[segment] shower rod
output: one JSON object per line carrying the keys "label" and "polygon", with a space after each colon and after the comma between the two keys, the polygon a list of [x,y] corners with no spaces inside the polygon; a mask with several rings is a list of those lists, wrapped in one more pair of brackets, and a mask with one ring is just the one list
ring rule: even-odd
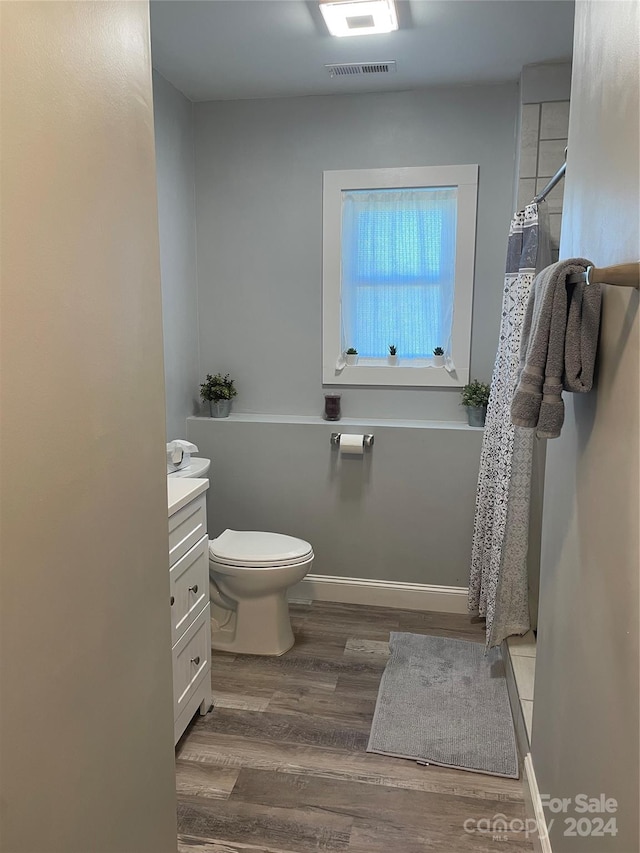
{"label": "shower rod", "polygon": [[533,203],[538,203],[544,200],[549,193],[559,182],[565,176],[566,166],[566,160],[560,167],[555,174],[549,181],[542,191],[533,198]]}
{"label": "shower rod", "polygon": [[[587,285],[596,283],[640,289],[640,262],[615,265],[601,268],[590,266],[583,272],[570,275],[567,279],[567,283],[574,285],[584,281]],[[544,200],[549,193],[565,175],[566,169],[566,158],[568,149],[564,148],[565,161],[551,178],[543,189],[533,198],[533,203],[538,203]]]}

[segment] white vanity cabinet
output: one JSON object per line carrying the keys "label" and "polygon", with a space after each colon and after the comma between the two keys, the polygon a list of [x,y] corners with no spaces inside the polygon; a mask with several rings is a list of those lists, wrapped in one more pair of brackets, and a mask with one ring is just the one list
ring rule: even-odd
{"label": "white vanity cabinet", "polygon": [[176,744],[197,709],[203,715],[211,709],[211,646],[208,561],[208,540],[206,524],[206,492],[210,482],[206,479],[168,479],[169,563],[174,705],[174,737]]}

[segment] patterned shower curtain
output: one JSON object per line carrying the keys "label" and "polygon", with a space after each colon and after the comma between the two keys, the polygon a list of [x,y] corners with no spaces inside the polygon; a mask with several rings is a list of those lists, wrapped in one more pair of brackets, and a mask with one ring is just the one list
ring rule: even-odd
{"label": "patterned shower curtain", "polygon": [[468,609],[472,615],[486,617],[486,647],[496,646],[509,635],[525,633],[530,627],[528,595],[527,559],[529,515],[534,430],[516,427],[511,424],[510,407],[516,384],[521,334],[526,305],[535,275],[551,262],[546,204],[533,204],[515,214],[510,227],[499,342],[493,373],[480,462],[469,588]]}

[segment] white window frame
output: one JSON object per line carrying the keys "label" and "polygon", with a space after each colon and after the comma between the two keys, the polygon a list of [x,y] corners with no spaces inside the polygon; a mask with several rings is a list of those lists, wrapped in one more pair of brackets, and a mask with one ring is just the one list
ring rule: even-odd
{"label": "white window frame", "polygon": [[[474,272],[478,174],[478,164],[431,167],[408,167],[356,170],[333,170],[323,172],[323,385],[419,386],[460,387],[469,381]],[[401,354],[397,365],[389,366],[386,359],[360,359],[355,366],[338,366],[342,351],[341,318],[341,241],[342,193],[346,190],[433,187],[448,187],[457,186],[457,211],[455,283],[451,345],[451,363],[446,367],[436,367],[427,359],[402,359]]]}

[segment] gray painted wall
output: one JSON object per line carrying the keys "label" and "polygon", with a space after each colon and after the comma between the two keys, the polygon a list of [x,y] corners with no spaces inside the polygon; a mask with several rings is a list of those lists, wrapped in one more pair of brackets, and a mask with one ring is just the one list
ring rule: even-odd
{"label": "gray painted wall", "polygon": [[3,3],[1,12],[2,150],[2,392],[0,442],[0,685],[0,849],[8,853],[175,853],[177,844],[164,429],[161,304],[148,11],[147,2],[61,3]]}
{"label": "gray painted wall", "polygon": [[[205,103],[195,104],[200,354],[202,371],[230,371],[240,387],[234,410],[243,412],[321,414],[323,401],[321,374],[321,331],[322,171],[328,169],[478,163],[480,168],[472,363],[472,374],[488,382],[495,358],[513,185],[518,88],[515,84],[459,87],[396,93]],[[457,390],[342,388],[344,414],[356,417],[395,417],[464,420]]]}
{"label": "gray painted wall", "polygon": [[559,61],[561,62],[536,63],[523,66],[520,83],[521,91],[521,99],[523,104],[570,100],[572,70],[571,61]]}
{"label": "gray painted wall", "polygon": [[[446,428],[392,427],[362,422],[357,424],[244,422],[233,417],[227,420],[189,418],[188,435],[212,461],[208,502],[210,536],[217,535],[226,528],[271,530],[298,536],[312,543],[316,557],[312,571],[316,574],[459,586],[467,586],[476,488],[482,431],[466,427]],[[334,431],[375,434],[375,446],[362,457],[341,457],[330,443],[330,433]]]}
{"label": "gray painted wall", "polygon": [[162,285],[166,403],[166,431],[168,440],[185,436],[186,418],[197,407],[199,374],[197,328],[196,240],[194,163],[194,124],[192,103],[156,71],[153,71],[153,85],[161,275]]}
{"label": "gray painted wall", "polygon": [[[639,403],[639,292],[605,286],[596,388],[589,396],[567,395],[565,424],[560,439],[548,443],[541,569],[539,626],[532,739],[532,756],[540,791],[555,797],[575,797],[576,793],[604,794],[619,801],[617,837],[564,837],[563,815],[557,815],[551,835],[554,853],[633,853],[640,848],[638,829],[639,617],[638,537]],[[560,257],[585,256],[598,266],[637,261],[640,256],[638,201],[640,138],[638,51],[639,11],[638,3],[605,3],[589,0],[577,4],[567,172]]]}

